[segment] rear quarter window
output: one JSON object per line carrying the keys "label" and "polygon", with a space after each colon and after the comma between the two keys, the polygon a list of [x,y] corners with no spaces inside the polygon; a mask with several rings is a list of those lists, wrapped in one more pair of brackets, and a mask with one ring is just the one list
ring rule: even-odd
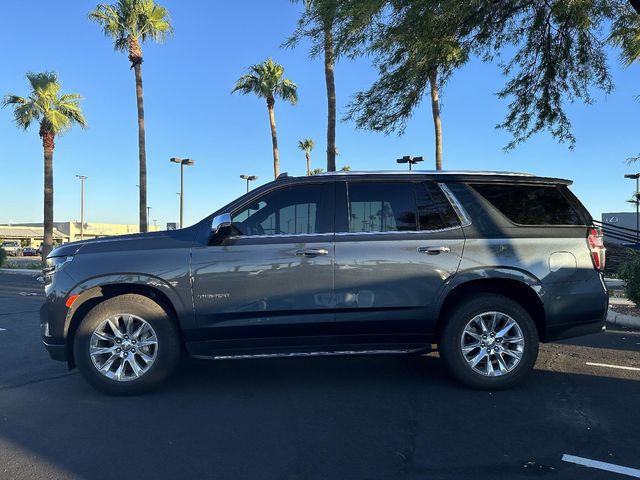
{"label": "rear quarter window", "polygon": [[566,186],[562,185],[535,185],[501,184],[490,183],[484,184],[468,184],[481,195],[513,223],[524,225],[585,225],[586,219],[579,212]]}

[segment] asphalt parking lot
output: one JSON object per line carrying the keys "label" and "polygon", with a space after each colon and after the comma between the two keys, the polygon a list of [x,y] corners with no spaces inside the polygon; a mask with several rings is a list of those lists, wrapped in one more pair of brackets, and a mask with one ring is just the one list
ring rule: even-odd
{"label": "asphalt parking lot", "polygon": [[[44,297],[40,285],[28,275],[0,274],[0,479],[150,478],[227,479],[506,479],[542,477],[557,479],[624,479],[640,472],[640,332],[620,330],[542,346],[536,369],[526,384],[506,392],[477,392],[460,387],[449,378],[436,354],[423,357],[371,357],[246,360],[210,362],[185,361],[174,379],[159,391],[142,397],[110,398],[91,389],[75,371],[68,372],[64,364],[51,361],[39,342],[38,309]],[[563,454],[628,468],[620,473],[585,467],[563,460]]]}

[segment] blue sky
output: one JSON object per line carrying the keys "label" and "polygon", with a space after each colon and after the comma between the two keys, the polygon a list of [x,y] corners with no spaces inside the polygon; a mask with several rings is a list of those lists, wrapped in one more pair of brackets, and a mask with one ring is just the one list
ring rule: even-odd
{"label": "blue sky", "polygon": [[[164,0],[175,26],[175,35],[164,45],[145,44],[143,69],[147,135],[148,205],[152,207],[150,219],[162,226],[178,219],[179,167],[168,160],[173,156],[194,158],[196,166],[185,169],[185,224],[192,224],[245,191],[240,174],[259,175],[258,184],[272,179],[271,144],[266,103],[254,97],[229,94],[235,81],[249,65],[271,56],[286,67],[286,77],[298,83],[300,102],[295,106],[275,104],[281,156],[281,170],[293,175],[305,174],[305,155],[297,149],[297,141],[311,136],[317,142],[312,157],[313,167],[325,167],[326,102],[322,61],[308,59],[306,44],[294,50],[283,50],[279,46],[294,28],[299,8],[286,0],[228,2]],[[137,224],[137,140],[134,79],[125,54],[114,51],[110,41],[85,17],[97,2],[77,0],[53,3],[47,0],[3,4],[2,57],[0,92],[27,95],[26,71],[56,70],[66,92],[81,92],[89,129],[72,131],[57,140],[54,165],[55,221],[78,220],[80,187],[76,174],[86,175],[86,221]],[[640,168],[623,164],[625,158],[640,153],[640,103],[633,100],[640,92],[640,67],[621,69],[614,51],[609,57],[616,88],[610,96],[595,91],[595,105],[572,104],[568,108],[578,142],[574,151],[556,143],[548,134],[540,134],[508,154],[501,151],[509,138],[506,132],[494,129],[506,113],[506,103],[494,95],[505,82],[496,65],[473,61],[455,74],[441,94],[445,169],[479,169],[521,171],[574,179],[573,189],[595,217],[606,211],[631,211],[628,200],[635,186],[622,176]],[[42,220],[42,146],[35,127],[27,133],[15,129],[9,108],[0,110],[0,222],[36,222]],[[433,168],[433,128],[428,100],[414,114],[403,137],[354,130],[354,124],[341,122],[337,126],[338,166],[349,165],[355,170],[396,169],[395,158],[408,154],[425,156],[424,168]],[[339,112],[343,112],[352,94],[369,86],[376,76],[368,60],[340,61],[335,69]]]}

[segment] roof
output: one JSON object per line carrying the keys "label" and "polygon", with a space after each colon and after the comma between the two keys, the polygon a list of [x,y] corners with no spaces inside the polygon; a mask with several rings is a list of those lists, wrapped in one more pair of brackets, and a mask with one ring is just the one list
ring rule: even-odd
{"label": "roof", "polygon": [[529,173],[513,172],[491,171],[453,170],[403,170],[392,170],[390,171],[347,171],[329,172],[313,175],[310,177],[289,177],[284,174],[278,177],[277,181],[288,180],[299,180],[318,178],[325,178],[329,177],[338,178],[364,177],[369,178],[383,178],[391,176],[400,177],[424,176],[435,180],[446,181],[483,182],[510,183],[559,184],[564,185],[572,184],[571,180],[549,177],[542,177]]}
{"label": "roof", "polygon": [[[27,227],[3,225],[0,225],[0,238],[6,239],[13,238],[43,238],[43,227]],[[66,235],[54,228],[53,231],[53,237],[57,239],[65,239],[69,237]]]}

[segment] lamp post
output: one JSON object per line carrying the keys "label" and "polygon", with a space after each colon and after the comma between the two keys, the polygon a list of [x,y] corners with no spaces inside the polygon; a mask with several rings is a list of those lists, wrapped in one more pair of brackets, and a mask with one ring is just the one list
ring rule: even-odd
{"label": "lamp post", "polygon": [[174,157],[169,159],[171,162],[180,164],[180,220],[179,218],[180,228],[184,227],[183,226],[183,216],[184,196],[184,192],[183,185],[184,187],[183,178],[183,174],[184,170],[183,169],[185,165],[189,166],[193,166],[195,162],[191,159],[182,159]]}
{"label": "lamp post", "polygon": [[83,232],[84,228],[84,181],[89,177],[82,175],[77,175],[75,176],[81,180],[81,214],[80,219],[81,217],[80,234],[80,240],[83,240],[84,238]]}
{"label": "lamp post", "polygon": [[146,207],[147,209],[147,218],[150,218],[150,211],[152,207],[148,206]]}
{"label": "lamp post", "polygon": [[634,196],[635,200],[636,210],[636,244],[640,243],[639,242],[640,230],[640,196],[639,198],[640,192],[640,173],[634,174],[625,174],[623,177],[636,180],[636,191]]}
{"label": "lamp post", "polygon": [[240,178],[246,180],[246,191],[248,194],[249,190],[249,182],[252,181],[256,180],[259,178],[257,176],[253,175],[240,175]]}
{"label": "lamp post", "polygon": [[407,163],[409,167],[409,171],[413,170],[412,169],[412,165],[423,161],[424,160],[422,156],[417,157],[407,156],[403,156],[403,157],[396,160],[397,164],[402,164]]}

